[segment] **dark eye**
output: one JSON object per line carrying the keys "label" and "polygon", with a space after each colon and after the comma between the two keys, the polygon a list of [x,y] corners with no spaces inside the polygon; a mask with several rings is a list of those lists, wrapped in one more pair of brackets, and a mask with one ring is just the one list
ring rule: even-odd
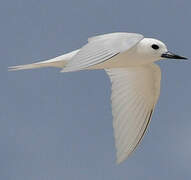
{"label": "dark eye", "polygon": [[159,46],[155,44],[154,43],[151,47],[156,50],[159,49]]}

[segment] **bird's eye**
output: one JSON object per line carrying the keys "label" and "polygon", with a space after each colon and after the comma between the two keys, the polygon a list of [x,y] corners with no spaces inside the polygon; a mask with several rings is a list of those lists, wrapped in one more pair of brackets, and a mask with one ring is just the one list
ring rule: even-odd
{"label": "bird's eye", "polygon": [[159,49],[159,46],[155,44],[154,43],[151,47],[156,50]]}

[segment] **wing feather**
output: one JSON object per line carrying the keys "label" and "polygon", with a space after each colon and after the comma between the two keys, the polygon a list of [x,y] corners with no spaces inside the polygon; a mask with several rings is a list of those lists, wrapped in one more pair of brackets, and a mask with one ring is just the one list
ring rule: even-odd
{"label": "wing feather", "polygon": [[161,75],[160,68],[155,64],[151,64],[140,67],[119,68],[113,69],[107,69],[106,71],[110,78],[112,85],[112,93],[111,97],[112,105],[113,122],[115,141],[117,152],[117,162],[119,163],[125,160],[135,149],[140,142],[143,137],[146,130],[151,119],[152,112],[157,101],[160,93],[160,83]]}
{"label": "wing feather", "polygon": [[113,33],[109,34],[101,35],[99,36],[90,38],[87,44],[81,48],[79,52],[67,63],[65,68],[63,68],[61,72],[75,71],[85,69],[91,66],[101,63],[110,59],[118,55],[118,54],[128,50],[134,46],[141,40],[144,38],[141,34],[131,33]]}

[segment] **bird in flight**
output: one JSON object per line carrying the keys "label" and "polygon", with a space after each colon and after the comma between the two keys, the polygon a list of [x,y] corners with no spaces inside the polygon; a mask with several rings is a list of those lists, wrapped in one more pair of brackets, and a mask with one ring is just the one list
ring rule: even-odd
{"label": "bird in flight", "polygon": [[150,38],[145,38],[143,35],[135,33],[118,32],[116,33],[110,33],[89,38],[88,43],[79,49],[55,58],[30,64],[9,67],[9,70],[20,70],[47,67],[53,67],[62,68],[61,72],[67,72],[85,70],[104,69],[111,81],[112,90],[111,99],[112,105],[113,125],[116,149],[117,151],[117,163],[120,163],[126,159],[135,149],[140,142],[146,130],[151,119],[152,114],[160,93],[160,86],[161,74],[160,67],[153,62],[163,59],[187,59],[187,58],[174,54],[169,51],[164,43],[156,39]]}

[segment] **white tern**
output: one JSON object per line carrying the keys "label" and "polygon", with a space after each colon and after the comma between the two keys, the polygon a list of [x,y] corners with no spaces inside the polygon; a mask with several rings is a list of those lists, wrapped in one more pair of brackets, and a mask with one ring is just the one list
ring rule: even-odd
{"label": "white tern", "polygon": [[89,38],[88,43],[79,49],[52,59],[31,64],[15,66],[10,67],[9,70],[19,70],[46,67],[53,67],[62,68],[61,72],[77,71],[82,70],[104,69],[110,78],[112,86],[112,92],[111,99],[112,105],[113,123],[116,151],[117,149],[117,163],[120,163],[126,159],[137,146],[141,140],[147,128],[160,93],[160,88],[161,72],[159,66],[154,63],[154,62],[164,58],[177,59],[187,59],[187,58],[174,54],[169,51],[164,43],[156,39],[150,38],[144,38],[143,35],[135,33],[118,32],[116,33],[110,33]]}

